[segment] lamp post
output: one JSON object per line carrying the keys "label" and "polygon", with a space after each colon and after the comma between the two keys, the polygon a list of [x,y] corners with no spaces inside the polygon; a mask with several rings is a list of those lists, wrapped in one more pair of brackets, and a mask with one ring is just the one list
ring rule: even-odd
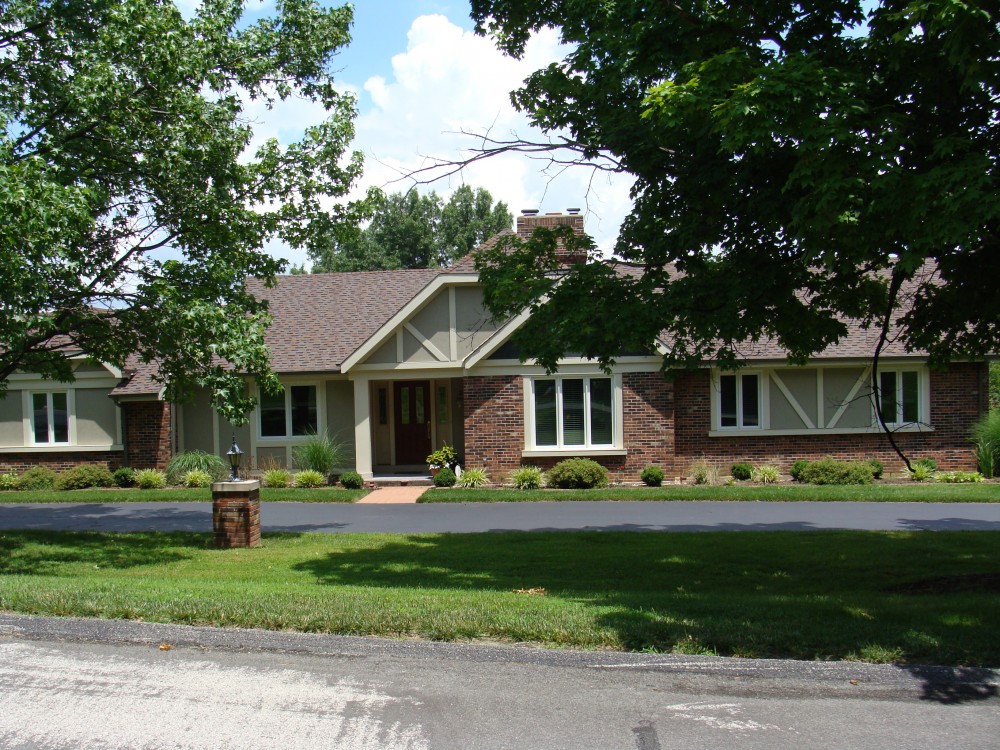
{"label": "lamp post", "polygon": [[233,437],[232,444],[229,450],[226,454],[231,468],[231,474],[228,481],[240,481],[239,476],[239,471],[241,460],[243,453],[237,444],[234,435]]}

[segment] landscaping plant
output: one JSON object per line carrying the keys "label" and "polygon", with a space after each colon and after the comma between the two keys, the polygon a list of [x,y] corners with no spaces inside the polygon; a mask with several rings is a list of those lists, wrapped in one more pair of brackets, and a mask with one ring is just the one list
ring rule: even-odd
{"label": "landscaping plant", "polygon": [[16,473],[12,472],[0,474],[0,491],[12,491],[17,489],[17,485],[18,479]]}
{"label": "landscaping plant", "polygon": [[663,470],[657,466],[648,466],[643,469],[640,476],[642,482],[648,486],[661,486],[665,475]]}
{"label": "landscaping plant", "polygon": [[110,487],[114,485],[114,478],[112,474],[106,467],[93,465],[81,464],[60,473],[54,483],[54,490],[73,490],[94,487]]}
{"label": "landscaping plant", "polygon": [[113,472],[113,477],[115,485],[121,488],[133,487],[135,484],[135,473],[133,469],[129,467],[120,467]]}
{"label": "landscaping plant", "polygon": [[364,480],[358,472],[354,471],[348,471],[340,476],[340,482],[343,487],[347,489],[362,489],[364,485]]}
{"label": "landscaping plant", "polygon": [[911,464],[912,468],[907,472],[911,480],[917,482],[921,482],[930,480],[934,478],[934,469],[930,468],[927,464],[918,461]]}
{"label": "landscaping plant", "polygon": [[718,468],[711,464],[705,461],[696,461],[691,468],[691,478],[696,485],[715,485],[720,483],[720,477]]}
{"label": "landscaping plant", "polygon": [[[471,468],[463,471],[461,475],[457,480],[456,485],[460,487],[469,488],[474,488],[481,487],[489,483],[489,479],[484,468]],[[441,469],[442,472],[446,469]]]}
{"label": "landscaping plant", "polygon": [[293,463],[296,468],[318,472],[326,477],[332,473],[333,469],[344,464],[347,457],[346,447],[343,443],[332,438],[325,432],[321,434],[315,433],[307,436],[302,443],[295,446],[292,450]]}
{"label": "landscaping plant", "polygon": [[291,474],[288,470],[279,468],[265,470],[262,475],[262,486],[269,488],[284,488],[288,486],[291,478]]}
{"label": "landscaping plant", "polygon": [[731,467],[731,476],[735,479],[741,481],[746,481],[752,479],[753,467],[750,463],[744,462],[733,463]]}
{"label": "landscaping plant", "polygon": [[440,448],[434,451],[426,457],[426,463],[433,468],[449,468],[454,472],[460,461],[460,458],[456,450],[451,446],[447,444],[443,444]]}
{"label": "landscaping plant", "polygon": [[510,483],[516,488],[520,490],[529,490],[538,489],[544,485],[544,475],[541,469],[536,466],[521,466],[510,473]]}
{"label": "landscaping plant", "polygon": [[871,484],[873,480],[872,466],[867,462],[861,461],[838,461],[831,458],[826,458],[816,461],[810,462],[801,473],[802,481],[812,484],[822,485],[829,484]]}
{"label": "landscaping plant", "polygon": [[880,460],[873,458],[867,460],[867,463],[871,466],[873,478],[877,480],[882,478],[884,471],[884,464]]}
{"label": "landscaping plant", "polygon": [[22,491],[41,490],[48,490],[53,488],[57,474],[52,470],[43,466],[34,466],[19,476],[17,482],[17,489]]}
{"label": "landscaping plant", "polygon": [[457,478],[454,472],[449,467],[443,467],[433,477],[433,482],[436,487],[452,487],[456,484]]}
{"label": "landscaping plant", "polygon": [[793,463],[790,469],[790,474],[793,480],[801,482],[804,481],[803,476],[804,472],[811,462],[807,460],[801,459]]}
{"label": "landscaping plant", "polygon": [[983,475],[978,472],[956,471],[941,472],[936,475],[936,481],[948,483],[978,483],[983,481]]}
{"label": "landscaping plant", "polygon": [[751,475],[751,480],[756,483],[764,484],[777,483],[780,479],[780,471],[776,466],[768,464],[764,464],[759,466],[753,467]]}
{"label": "landscaping plant", "polygon": [[295,487],[300,488],[315,488],[323,486],[327,484],[326,475],[316,470],[307,469],[296,474],[293,482]]}
{"label": "landscaping plant", "polygon": [[547,475],[550,486],[562,489],[589,489],[607,486],[608,481],[607,470],[597,462],[587,458],[570,458],[559,462],[550,469]]}
{"label": "landscaping plant", "polygon": [[229,475],[230,469],[220,456],[199,450],[193,450],[180,453],[173,457],[166,466],[166,482],[171,485],[178,485],[182,484],[187,473],[194,470],[200,470],[208,473],[213,481],[222,481]]}
{"label": "landscaping plant", "polygon": [[987,477],[992,477],[996,467],[1000,467],[1000,411],[992,411],[973,424],[972,433],[972,438],[976,445],[980,471]]}
{"label": "landscaping plant", "polygon": [[153,469],[143,469],[135,472],[135,478],[136,486],[143,490],[154,489],[163,489],[167,484],[165,472]]}
{"label": "landscaping plant", "polygon": [[194,469],[185,473],[181,483],[184,487],[191,488],[205,488],[210,487],[213,482],[213,476],[206,471],[199,469]]}

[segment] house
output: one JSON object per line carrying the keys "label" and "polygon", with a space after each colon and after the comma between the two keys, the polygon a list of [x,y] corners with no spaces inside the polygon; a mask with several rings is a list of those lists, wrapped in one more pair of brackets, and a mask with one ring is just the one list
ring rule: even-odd
{"label": "house", "polygon": [[[224,454],[233,435],[257,468],[290,465],[291,449],[312,431],[326,431],[350,446],[350,466],[365,476],[426,470],[425,455],[445,442],[456,447],[467,466],[482,466],[495,479],[524,463],[548,466],[567,456],[589,456],[606,465],[614,479],[636,480],[643,466],[658,464],[670,475],[685,475],[694,460],[704,459],[724,467],[737,460],[775,463],[785,468],[799,457],[879,458],[894,468],[900,463],[876,425],[870,396],[870,357],[876,333],[855,326],[841,342],[816,356],[807,366],[790,366],[777,346],[759,343],[739,372],[724,372],[708,367],[663,378],[658,353],[621,357],[609,375],[592,362],[568,357],[555,375],[518,360],[507,341],[523,318],[497,324],[483,307],[481,289],[469,258],[450,268],[285,276],[271,289],[251,279],[249,289],[269,301],[275,322],[267,334],[273,366],[286,388],[279,397],[263,396],[248,425],[233,427],[215,414],[203,392],[193,404],[168,404],[150,366],[138,365],[120,372],[79,359],[75,384],[46,383],[31,374],[13,377],[7,398],[0,401],[0,469],[21,469],[38,462],[59,468],[84,462],[162,467],[174,452],[195,449]],[[975,469],[975,461],[968,437],[971,424],[987,409],[986,362],[956,362],[946,372],[928,370],[923,357],[894,344],[884,353],[878,380],[898,444],[913,456],[934,458],[943,469]],[[537,215],[528,211],[517,219],[517,233],[564,223],[584,231],[579,213]]]}

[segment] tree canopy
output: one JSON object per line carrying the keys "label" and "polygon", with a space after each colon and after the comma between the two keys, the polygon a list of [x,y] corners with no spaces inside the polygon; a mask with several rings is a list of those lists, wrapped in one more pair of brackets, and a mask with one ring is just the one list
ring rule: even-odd
{"label": "tree canopy", "polygon": [[610,362],[620,350],[651,350],[661,331],[674,342],[663,363],[669,367],[711,360],[735,366],[741,343],[772,336],[800,363],[844,335],[848,317],[929,353],[935,365],[996,350],[1000,325],[1000,178],[1000,7],[994,0],[831,0],[725,3],[696,0],[656,3],[632,0],[472,0],[473,19],[507,53],[520,56],[531,33],[545,26],[557,27],[571,48],[563,60],[533,73],[511,99],[573,159],[634,174],[634,208],[623,224],[615,249],[619,269],[592,262],[560,271],[551,236],[521,243],[516,240],[480,259],[489,305],[500,317],[534,306],[531,322],[518,337],[523,351],[550,367],[568,350]]}
{"label": "tree canopy", "polygon": [[[278,388],[263,340],[267,309],[243,291],[247,275],[271,279],[282,265],[261,249],[273,238],[307,248],[317,236],[345,230],[368,215],[367,201],[346,202],[346,195],[362,170],[362,156],[346,151],[353,137],[354,99],[335,90],[329,68],[332,55],[349,41],[350,7],[324,9],[311,0],[278,0],[274,14],[252,24],[243,19],[243,0],[207,0],[188,22],[172,3],[158,0],[0,0],[0,278],[0,393],[14,370],[28,371],[65,381],[73,379],[68,353],[81,350],[98,360],[122,367],[130,356],[157,362],[171,398],[183,397],[197,384],[208,386],[221,413],[238,422],[253,403],[238,372],[254,375],[265,388]],[[322,103],[329,118],[305,131],[298,142],[284,148],[272,139],[250,149],[254,129],[245,109],[252,100],[272,105],[291,96]]]}
{"label": "tree canopy", "polygon": [[310,251],[314,272],[378,270],[446,266],[469,253],[487,239],[512,225],[513,217],[504,202],[494,202],[492,195],[485,189],[461,185],[446,202],[435,192],[421,194],[414,190],[389,194],[378,207],[369,226],[352,236],[329,237],[326,241]]}

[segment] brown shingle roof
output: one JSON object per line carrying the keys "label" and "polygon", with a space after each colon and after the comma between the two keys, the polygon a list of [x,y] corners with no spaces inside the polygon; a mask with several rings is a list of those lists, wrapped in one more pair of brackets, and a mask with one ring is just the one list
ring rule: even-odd
{"label": "brown shingle roof", "polygon": [[280,276],[275,287],[267,288],[257,279],[248,279],[247,289],[258,298],[268,300],[274,320],[266,335],[266,342],[270,349],[272,369],[278,373],[339,371],[341,363],[382,326],[436,276],[442,273],[442,269],[414,269],[406,270],[309,274]]}

